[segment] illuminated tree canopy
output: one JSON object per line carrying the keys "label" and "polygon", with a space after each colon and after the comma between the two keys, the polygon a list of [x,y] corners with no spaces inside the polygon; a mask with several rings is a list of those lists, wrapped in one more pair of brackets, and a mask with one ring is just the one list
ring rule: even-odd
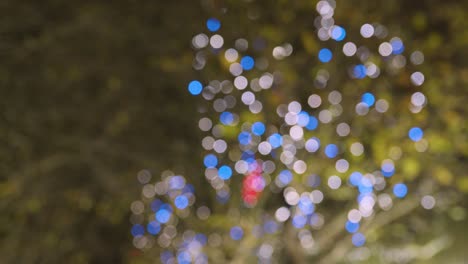
{"label": "illuminated tree canopy", "polygon": [[16,2],[7,0],[2,4],[0,86],[2,148],[0,152],[1,236],[0,259],[2,263],[261,263],[430,263],[463,261],[466,238],[466,196],[468,185],[467,79],[467,3],[460,1],[262,1],[142,1],[82,2],[32,1]]}

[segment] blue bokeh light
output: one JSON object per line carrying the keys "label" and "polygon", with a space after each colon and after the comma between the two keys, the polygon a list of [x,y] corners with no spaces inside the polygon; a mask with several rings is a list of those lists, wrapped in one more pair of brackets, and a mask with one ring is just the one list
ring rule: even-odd
{"label": "blue bokeh light", "polygon": [[203,86],[199,81],[195,80],[192,80],[188,85],[188,91],[193,95],[198,95],[202,92]]}
{"label": "blue bokeh light", "polygon": [[174,201],[175,206],[179,209],[184,209],[188,206],[189,202],[188,198],[184,195],[180,195],[176,197]]}
{"label": "blue bokeh light", "polygon": [[218,171],[218,174],[221,179],[226,180],[230,179],[232,175],[232,170],[229,166],[225,165],[224,165],[220,167]]}
{"label": "blue bokeh light", "polygon": [[134,236],[139,236],[144,235],[145,231],[145,229],[142,225],[138,224],[136,224],[132,226],[131,233]]}
{"label": "blue bokeh light", "polygon": [[232,125],[234,122],[234,115],[232,113],[228,112],[222,112],[220,115],[220,122],[225,125]]}
{"label": "blue bokeh light", "polygon": [[362,79],[366,77],[366,67],[362,64],[358,64],[353,67],[352,74],[353,77],[358,79]]}
{"label": "blue bokeh light", "polygon": [[271,234],[275,233],[278,229],[278,225],[275,221],[271,220],[267,220],[269,221],[266,221],[263,227],[265,233]]}
{"label": "blue bokeh light", "polygon": [[394,185],[393,190],[394,195],[399,198],[403,198],[407,195],[408,189],[406,185],[402,183],[398,183]]}
{"label": "blue bokeh light", "polygon": [[151,235],[156,235],[160,232],[161,228],[161,227],[160,223],[159,223],[155,221],[152,221],[148,223],[147,228],[148,233],[153,234]]}
{"label": "blue bokeh light", "polygon": [[355,172],[351,173],[351,174],[349,178],[349,182],[354,186],[359,186],[361,182],[362,174],[359,172]]}
{"label": "blue bokeh light", "polygon": [[243,69],[246,70],[250,70],[254,68],[255,63],[254,59],[250,56],[245,56],[241,59],[240,63]]}
{"label": "blue bokeh light", "polygon": [[271,145],[273,148],[277,148],[281,146],[282,144],[282,136],[280,134],[276,133],[273,134],[268,137],[268,141]]}
{"label": "blue bokeh light", "polygon": [[301,199],[299,203],[298,204],[299,209],[301,210],[303,214],[307,215],[311,215],[315,210],[315,205],[311,202],[313,201]]}
{"label": "blue bokeh light", "polygon": [[306,127],[309,124],[310,118],[308,113],[304,111],[301,111],[297,116],[297,124],[302,127]]}
{"label": "blue bokeh light", "polygon": [[359,223],[354,223],[350,221],[347,221],[345,225],[345,229],[350,233],[354,233],[358,231],[360,226]]}
{"label": "blue bokeh light", "polygon": [[371,180],[367,177],[361,177],[361,179],[358,186],[358,191],[359,189],[360,194],[364,195],[372,193],[373,189],[373,184]]}
{"label": "blue bokeh light", "polygon": [[403,42],[399,39],[394,39],[390,41],[390,43],[392,47],[392,53],[395,54],[402,54],[405,48]]}
{"label": "blue bokeh light", "polygon": [[[373,186],[371,185],[360,184],[358,187],[358,189],[360,193],[360,194],[365,195],[372,193],[373,189]],[[359,197],[358,196],[358,201],[360,201]]]}
{"label": "blue bokeh light", "polygon": [[235,227],[232,227],[230,231],[230,235],[233,240],[238,240],[242,239],[244,233],[242,228],[238,226],[233,226]]}
{"label": "blue bokeh light", "polygon": [[159,221],[161,223],[167,223],[170,219],[171,215],[171,211],[162,208],[158,210],[155,215],[157,221]]}
{"label": "blue bokeh light", "polygon": [[251,142],[252,138],[251,134],[247,132],[240,132],[238,136],[238,140],[241,145],[247,145]]}
{"label": "blue bokeh light", "polygon": [[394,172],[395,172],[395,168],[393,163],[389,162],[386,162],[381,165],[381,171],[383,176],[385,177],[389,177],[393,176]]}
{"label": "blue bokeh light", "polygon": [[307,222],[307,218],[305,216],[301,215],[295,215],[292,220],[292,225],[296,228],[303,228]]}
{"label": "blue bokeh light", "polygon": [[220,21],[218,19],[214,18],[211,18],[207,20],[206,25],[209,31],[214,32],[218,31],[220,29],[221,25]]}
{"label": "blue bokeh light", "polygon": [[375,104],[375,98],[373,94],[368,92],[366,93],[364,93],[361,98],[362,102],[366,104],[369,108],[370,107]]}
{"label": "blue bokeh light", "polygon": [[188,264],[192,262],[192,259],[190,253],[186,251],[179,251],[177,254],[177,260],[178,264]]}
{"label": "blue bokeh light", "polygon": [[338,147],[334,144],[330,144],[325,147],[325,155],[329,158],[335,158],[338,154]]}
{"label": "blue bokeh light", "polygon": [[315,130],[318,126],[318,122],[317,118],[311,115],[309,117],[309,121],[307,125],[306,126],[307,129],[310,130]]}
{"label": "blue bokeh light", "polygon": [[284,186],[288,184],[292,181],[293,176],[291,172],[288,170],[284,170],[280,172],[278,176],[278,181],[279,179],[280,183],[284,185]]}
{"label": "blue bokeh light", "polygon": [[420,141],[423,137],[424,133],[422,129],[418,127],[414,127],[409,130],[408,135],[411,140],[415,142]]}
{"label": "blue bokeh light", "polygon": [[264,134],[265,130],[265,125],[261,122],[256,122],[253,124],[252,125],[251,130],[252,128],[252,133],[258,136],[260,136]]}
{"label": "blue bokeh light", "polygon": [[382,172],[381,170],[383,176],[389,178],[393,176],[395,172],[395,170],[387,171],[382,170]]}
{"label": "blue bokeh light", "polygon": [[355,233],[352,237],[352,244],[357,247],[360,247],[364,245],[366,241],[366,237],[361,233]]}
{"label": "blue bokeh light", "polygon": [[[241,159],[246,161],[250,163],[253,163],[255,160],[255,155],[252,151],[248,150],[245,150],[247,151],[243,151],[241,155]],[[253,165],[255,165],[254,163]]]}
{"label": "blue bokeh light", "polygon": [[205,167],[209,168],[213,168],[217,166],[218,162],[218,161],[217,157],[213,154],[207,154],[204,159],[204,163]]}
{"label": "blue bokeh light", "polygon": [[326,48],[322,48],[319,52],[318,54],[318,58],[321,62],[325,63],[330,62],[333,56],[332,51]]}
{"label": "blue bokeh light", "polygon": [[339,26],[335,26],[337,27],[334,27],[331,33],[331,38],[337,41],[342,41],[346,36],[346,31],[343,27]]}

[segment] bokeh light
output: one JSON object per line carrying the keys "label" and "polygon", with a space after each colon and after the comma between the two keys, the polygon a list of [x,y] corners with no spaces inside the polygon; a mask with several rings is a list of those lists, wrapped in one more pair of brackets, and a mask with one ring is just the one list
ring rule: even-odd
{"label": "bokeh light", "polygon": [[331,50],[327,49],[328,48],[324,48],[320,50],[318,54],[319,61],[326,63],[331,61],[333,55],[332,54]]}
{"label": "bokeh light", "polygon": [[209,31],[214,32],[218,31],[220,29],[221,25],[220,21],[218,19],[214,18],[211,18],[207,20],[206,25]]}
{"label": "bokeh light", "polygon": [[189,91],[192,95],[196,95],[200,94],[203,88],[203,85],[198,81],[194,80],[189,83],[188,88]]}
{"label": "bokeh light", "polygon": [[406,185],[402,183],[399,183],[394,185],[393,190],[394,195],[398,198],[403,198],[407,195],[408,189]]}

